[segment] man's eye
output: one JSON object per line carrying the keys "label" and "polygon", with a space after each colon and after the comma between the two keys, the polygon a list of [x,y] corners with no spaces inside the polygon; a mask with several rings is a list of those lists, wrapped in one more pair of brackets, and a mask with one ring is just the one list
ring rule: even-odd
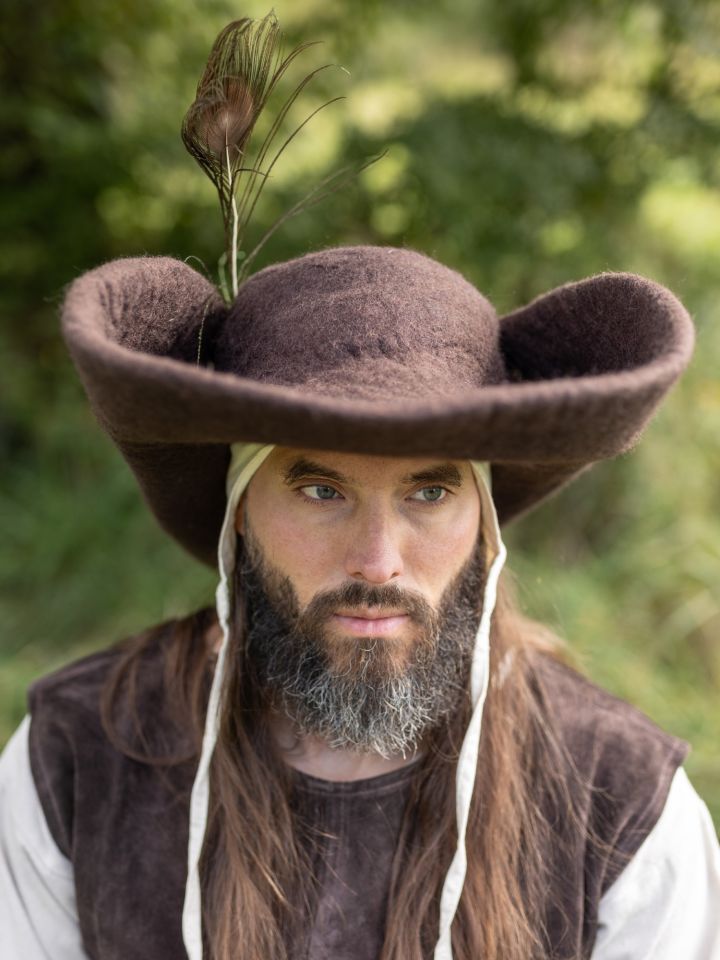
{"label": "man's eye", "polygon": [[445,499],[448,492],[444,487],[436,486],[429,486],[421,489],[411,496],[411,499],[415,499],[429,503],[436,503]]}
{"label": "man's eye", "polygon": [[309,499],[318,500],[330,500],[335,498],[337,491],[328,485],[314,484],[300,488],[301,492],[305,494]]}

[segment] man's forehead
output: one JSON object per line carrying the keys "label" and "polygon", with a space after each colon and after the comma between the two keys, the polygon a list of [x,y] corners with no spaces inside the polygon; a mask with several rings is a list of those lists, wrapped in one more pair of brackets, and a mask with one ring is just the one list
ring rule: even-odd
{"label": "man's forehead", "polygon": [[438,483],[460,486],[471,477],[470,461],[466,460],[454,460],[439,456],[403,457],[380,456],[310,449],[278,448],[269,459],[269,465],[289,484],[308,476],[321,476],[344,483],[353,484],[382,481],[415,484],[419,482]]}

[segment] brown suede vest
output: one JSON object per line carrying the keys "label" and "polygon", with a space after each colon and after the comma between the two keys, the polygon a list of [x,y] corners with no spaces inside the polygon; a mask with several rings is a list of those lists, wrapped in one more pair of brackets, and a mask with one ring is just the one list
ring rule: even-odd
{"label": "brown suede vest", "polygon": [[[36,682],[30,689],[30,758],[33,775],[49,828],[59,848],[74,864],[79,920],[85,947],[92,960],[185,960],[180,921],[185,885],[189,795],[195,772],[194,761],[161,770],[126,757],[109,743],[99,719],[99,694],[118,653],[110,650],[90,656]],[[598,902],[646,837],[661,813],[672,777],[687,753],[687,745],[661,731],[636,709],[601,690],[567,668],[543,658],[540,667],[556,720],[580,777],[573,779],[581,825],[558,821],[558,862],[550,865],[555,887],[547,892],[547,955],[554,960],[587,960],[596,936]],[[295,772],[294,808],[323,840],[312,856],[320,893],[304,944],[295,945],[294,960],[377,960],[382,946],[391,865],[413,769],[408,767],[383,776],[349,783],[331,783]],[[139,693],[141,712],[158,734],[152,749],[166,749],[173,736],[164,723],[160,656],[149,657]],[[588,830],[600,839],[601,844],[587,844]]]}

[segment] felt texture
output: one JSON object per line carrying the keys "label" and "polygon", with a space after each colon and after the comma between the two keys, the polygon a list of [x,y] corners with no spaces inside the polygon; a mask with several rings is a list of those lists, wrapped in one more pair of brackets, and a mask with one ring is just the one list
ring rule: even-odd
{"label": "felt texture", "polygon": [[[85,949],[92,960],[180,960],[185,954],[180,927],[186,874],[189,797],[195,771],[193,760],[163,770],[139,763],[118,752],[106,738],[99,719],[99,693],[119,653],[111,650],[94,654],[36,682],[29,693],[31,769],[48,826],[60,850],[72,860],[76,881],[78,913]],[[576,820],[547,806],[547,797],[538,797],[553,825],[553,842],[544,855],[548,868],[546,957],[558,960],[589,958],[596,935],[598,902],[650,832],[663,809],[673,775],[686,755],[688,745],[662,731],[638,710],[603,691],[567,668],[539,655],[534,669],[553,723],[567,749],[567,765],[562,774],[579,813]],[[300,960],[310,943],[313,957],[341,960],[375,960],[382,939],[391,865],[409,785],[403,771],[354,783],[333,784],[295,772],[294,813],[322,842],[313,856],[319,884],[303,942],[296,944],[290,954]],[[146,652],[138,688],[138,713],[150,749],[165,754],[188,747],[188,735],[170,719],[173,712],[163,688],[163,642]],[[133,728],[128,717],[125,732],[132,737]],[[590,830],[600,843],[588,844]]]}
{"label": "felt texture", "polygon": [[265,268],[247,280],[228,309],[213,286],[187,264],[165,257],[118,259],[88,272],[70,285],[61,314],[64,336],[97,418],[131,465],[147,501],[166,531],[202,561],[215,566],[230,442],[248,442],[383,455],[464,458],[492,463],[493,492],[501,525],[524,513],[597,461],[629,450],[691,358],[695,328],[675,295],[651,280],[625,273],[607,273],[563,286],[500,318],[489,303],[461,274],[414,250],[388,247],[332,247]]}

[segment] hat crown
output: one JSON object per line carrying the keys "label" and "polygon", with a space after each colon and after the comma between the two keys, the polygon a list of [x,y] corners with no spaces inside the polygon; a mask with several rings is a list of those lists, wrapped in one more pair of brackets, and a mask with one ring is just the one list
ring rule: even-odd
{"label": "hat crown", "polygon": [[390,247],[358,246],[333,248],[267,267],[252,276],[241,288],[224,321],[215,346],[214,368],[253,380],[339,397],[378,400],[452,395],[470,388],[502,382],[506,373],[500,349],[498,320],[492,305],[457,272],[415,251]]}

